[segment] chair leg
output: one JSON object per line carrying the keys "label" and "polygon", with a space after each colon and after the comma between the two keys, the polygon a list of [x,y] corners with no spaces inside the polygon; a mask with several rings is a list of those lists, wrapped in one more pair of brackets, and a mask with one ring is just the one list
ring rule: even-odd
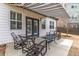
{"label": "chair leg", "polygon": [[49,51],[50,49],[50,44],[49,46]]}
{"label": "chair leg", "polygon": [[21,48],[22,46],[22,53],[26,53],[26,50],[23,48],[25,48],[23,44],[22,44]]}
{"label": "chair leg", "polygon": [[50,46],[48,42],[47,46],[50,51]]}
{"label": "chair leg", "polygon": [[56,38],[54,38],[54,39],[54,43],[56,43],[57,45]]}

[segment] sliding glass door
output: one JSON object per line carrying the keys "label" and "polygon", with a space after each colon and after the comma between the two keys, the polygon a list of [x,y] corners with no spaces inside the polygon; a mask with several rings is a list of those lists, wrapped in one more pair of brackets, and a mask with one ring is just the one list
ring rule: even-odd
{"label": "sliding glass door", "polygon": [[26,27],[27,36],[31,36],[32,34],[32,20],[31,19],[27,19],[27,25],[26,23],[27,29]]}
{"label": "sliding glass door", "polygon": [[39,34],[39,30],[38,32],[39,28],[38,30],[39,24],[37,20],[33,20],[33,35],[38,35]]}
{"label": "sliding glass door", "polygon": [[26,17],[26,35],[29,36],[38,36],[39,34],[39,21],[37,19]]}

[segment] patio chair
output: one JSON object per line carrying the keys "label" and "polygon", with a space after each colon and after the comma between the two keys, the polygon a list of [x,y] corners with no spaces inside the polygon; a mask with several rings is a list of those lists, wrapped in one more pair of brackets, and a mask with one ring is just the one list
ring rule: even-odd
{"label": "patio chair", "polygon": [[61,32],[59,32],[57,33],[58,41],[61,37]]}
{"label": "patio chair", "polygon": [[61,38],[61,31],[62,30],[58,29],[57,28],[56,33],[58,40]]}
{"label": "patio chair", "polygon": [[57,32],[55,30],[53,34],[50,34],[50,38],[52,39],[53,42],[54,40],[55,44],[57,39],[58,41],[61,37],[61,32]]}
{"label": "patio chair", "polygon": [[57,42],[55,41],[57,36],[55,33],[55,31],[53,34],[49,32],[50,33],[46,34],[46,37],[41,37],[47,40],[47,44],[50,50],[50,42],[51,44],[54,40],[55,44]]}
{"label": "patio chair", "polygon": [[[43,57],[46,53],[47,52],[47,45],[46,44],[48,44],[46,43],[46,40],[42,41],[40,43],[37,43],[35,42],[35,38],[29,38],[27,37],[27,40],[25,41],[23,39],[26,38],[26,37],[19,35],[21,39],[24,43],[22,43],[23,44],[23,46],[22,46],[22,50],[25,53],[26,52],[26,56],[38,56],[40,53]],[[25,46],[24,44],[26,44]],[[27,42],[25,43],[25,42]]]}
{"label": "patio chair", "polygon": [[33,46],[32,47],[33,44],[32,39],[25,38],[27,37],[25,36],[18,35],[20,38],[22,42],[22,52],[25,53],[30,51],[28,50],[31,50]]}
{"label": "patio chair", "polygon": [[46,38],[48,43],[51,43],[53,40],[55,43],[56,34],[54,32],[53,34],[49,33],[50,34],[46,34]]}
{"label": "patio chair", "polygon": [[20,43],[22,43],[19,37],[16,36],[14,32],[12,32],[11,35],[13,37],[14,43],[14,49],[18,49],[16,50],[23,48],[21,46],[22,44]]}
{"label": "patio chair", "polygon": [[33,45],[33,47],[31,51],[26,54],[26,56],[37,56],[41,55],[44,56],[46,54],[47,50],[47,44],[46,40],[41,41],[40,43]]}

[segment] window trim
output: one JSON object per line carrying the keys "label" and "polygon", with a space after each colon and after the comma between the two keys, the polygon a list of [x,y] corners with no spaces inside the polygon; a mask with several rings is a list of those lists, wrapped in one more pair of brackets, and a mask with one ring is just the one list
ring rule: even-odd
{"label": "window trim", "polygon": [[[22,30],[22,13],[17,12],[10,10],[10,29],[13,30]],[[12,27],[11,29],[11,22],[14,21],[16,22],[15,26],[17,27],[13,29]],[[11,12],[15,12],[15,19],[11,19]],[[18,20],[17,18],[17,14],[21,14],[21,20]],[[18,22],[21,22],[21,28],[18,28],[17,24],[18,26]]]}
{"label": "window trim", "polygon": [[[50,25],[49,26],[50,29],[54,29],[54,21],[49,21]],[[53,25],[52,26],[52,24],[53,24]]]}
{"label": "window trim", "polygon": [[[42,23],[42,29],[46,29],[46,20],[43,20]],[[44,26],[44,27],[43,28],[43,26]]]}

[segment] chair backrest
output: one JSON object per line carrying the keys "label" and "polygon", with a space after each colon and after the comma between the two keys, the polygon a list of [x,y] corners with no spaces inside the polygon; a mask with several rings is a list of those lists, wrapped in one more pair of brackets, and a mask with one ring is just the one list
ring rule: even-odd
{"label": "chair backrest", "polygon": [[18,35],[22,41],[26,40],[26,36],[24,36]]}
{"label": "chair backrest", "polygon": [[22,42],[22,43],[26,45],[26,48],[30,48],[33,44],[34,46],[33,40],[28,38],[25,36],[18,35],[20,38]]}
{"label": "chair backrest", "polygon": [[16,35],[13,31],[11,34],[11,35],[13,38],[14,42],[20,41],[20,38],[17,36]]}
{"label": "chair backrest", "polygon": [[47,36],[46,34],[46,39],[49,40],[51,40],[50,34],[48,34]]}
{"label": "chair backrest", "polygon": [[54,41],[56,33],[51,33],[53,34],[49,33],[50,34],[46,35],[46,38],[48,42],[49,43],[53,41]]}

